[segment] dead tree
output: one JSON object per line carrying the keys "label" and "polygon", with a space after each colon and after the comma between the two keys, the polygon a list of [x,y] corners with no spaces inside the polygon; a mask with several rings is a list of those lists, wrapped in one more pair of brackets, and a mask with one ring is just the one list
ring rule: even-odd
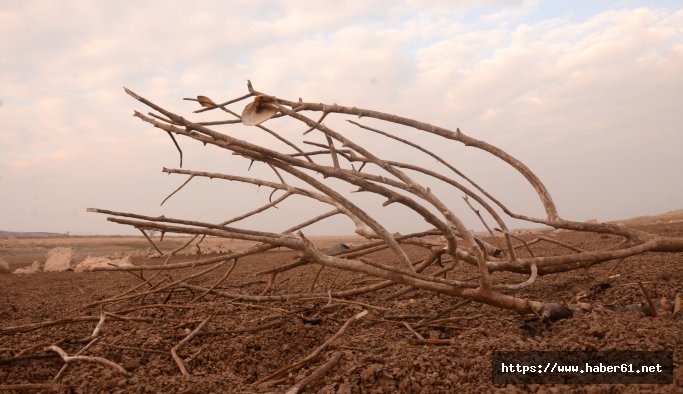
{"label": "dead tree", "polygon": [[[524,314],[531,314],[550,320],[571,316],[571,311],[563,305],[517,297],[509,293],[533,284],[539,275],[570,271],[651,251],[666,252],[683,252],[683,238],[662,236],[616,224],[577,222],[561,218],[550,194],[539,178],[522,162],[494,145],[467,135],[458,129],[454,131],[400,116],[354,107],[288,100],[257,91],[248,83],[248,93],[220,104],[204,96],[185,100],[196,101],[203,107],[195,112],[216,111],[230,118],[209,122],[196,122],[172,112],[128,89],[126,93],[150,109],[148,113],[135,111],[134,116],[171,136],[180,154],[180,168],[164,168],[162,172],[188,176],[187,180],[170,197],[196,176],[245,183],[272,189],[270,201],[261,207],[227,221],[211,223],[160,216],[156,217],[98,209],[88,210],[110,215],[108,221],[135,227],[146,235],[151,231],[195,235],[193,239],[209,236],[259,242],[255,246],[216,257],[195,259],[162,265],[144,265],[126,268],[107,268],[102,270],[154,271],[207,266],[199,275],[232,260],[233,268],[239,258],[280,247],[298,251],[298,256],[260,274],[270,275],[269,288],[277,274],[305,265],[336,268],[382,279],[380,283],[349,290],[330,289],[325,293],[293,294],[276,296],[235,294],[216,291],[215,286],[197,286],[180,279],[167,285],[162,289],[190,288],[206,294],[212,292],[231,298],[258,301],[294,299],[315,296],[343,298],[374,291],[395,284],[475,301]],[[339,114],[384,121],[387,126],[400,125],[440,137],[444,144],[462,144],[483,151],[506,163],[523,176],[535,191],[545,211],[545,217],[536,217],[514,212],[493,195],[445,159],[419,143],[353,120],[348,125],[403,144],[434,159],[438,168],[428,168],[408,162],[386,160],[362,142],[351,140],[344,131],[330,127],[323,121]],[[529,257],[521,257],[517,243],[505,222],[511,218],[559,229],[615,235],[622,239],[618,245],[607,249],[587,251],[566,244],[566,254],[547,256],[534,254],[525,242]],[[264,164],[272,169],[273,176],[271,180],[220,173],[182,169],[182,150],[176,140],[177,135],[230,151],[250,161]],[[330,179],[343,182],[360,192],[376,194],[386,200],[384,205],[399,204],[414,212],[424,220],[427,230],[405,235],[392,234],[371,212],[366,212],[347,195],[327,183]],[[235,223],[268,210],[290,197],[295,195],[330,206],[330,212],[305,220],[281,232],[258,231],[235,227]],[[484,220],[473,204],[482,208],[495,223],[502,236],[498,245],[483,241],[468,231],[459,216],[432,191],[433,183],[417,182],[415,174],[434,183],[445,183],[455,193],[462,193],[468,205]],[[324,251],[315,246],[302,232],[305,227],[336,215],[344,215],[367,241],[344,250]],[[241,127],[253,126],[281,141],[287,149],[275,150],[216,131],[216,127]],[[283,118],[302,124],[303,134],[317,132],[324,142],[295,141],[286,134],[266,127],[263,123],[272,118]],[[458,279],[441,276],[457,264],[469,264],[477,268],[478,278]],[[429,257],[416,262],[410,261],[405,246],[416,244],[429,248]],[[499,272],[525,273],[529,278],[519,283],[500,283],[496,277]],[[388,248],[394,257],[393,265],[372,260],[371,252]],[[229,107],[244,100],[251,100],[240,114]],[[448,264],[430,275],[424,270],[436,262]],[[304,144],[315,146],[316,150],[304,150]],[[283,195],[273,200],[276,191]]]}

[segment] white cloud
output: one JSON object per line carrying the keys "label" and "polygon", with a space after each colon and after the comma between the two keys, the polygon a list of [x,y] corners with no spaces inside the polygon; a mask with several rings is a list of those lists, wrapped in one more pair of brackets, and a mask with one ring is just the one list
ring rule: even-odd
{"label": "white cloud", "polygon": [[[158,174],[161,165],[176,166],[177,152],[166,135],[131,118],[132,109],[143,109],[121,91],[123,85],[188,117],[195,106],[180,99],[202,94],[221,100],[244,93],[246,78],[251,78],[258,89],[287,98],[340,103],[393,112],[464,131],[505,148],[535,169],[553,192],[563,214],[580,219],[591,217],[610,219],[678,208],[683,185],[665,180],[683,164],[677,150],[683,143],[679,128],[683,121],[679,105],[683,88],[683,11],[654,7],[632,8],[622,5],[578,19],[569,19],[564,13],[535,15],[540,3],[519,1],[459,2],[350,2],[254,1],[185,3],[151,2],[139,3],[69,1],[65,2],[12,2],[0,9],[0,35],[8,38],[0,49],[0,188],[8,199],[0,212],[3,228],[23,230],[64,230],[61,222],[69,223],[71,231],[119,231],[82,213],[86,204],[120,204],[120,209],[141,212],[156,211],[159,200],[182,180]],[[468,149],[444,145],[429,136],[419,138],[475,175],[519,209],[537,212],[538,204],[526,186],[509,170]],[[187,164],[199,169],[242,171],[248,163],[181,139]],[[220,129],[271,146],[281,146],[270,137],[239,126]],[[200,214],[207,217],[223,201],[201,185],[194,190],[208,199]],[[350,136],[376,145],[377,138],[340,122],[330,121]],[[182,216],[194,216],[191,201],[180,198],[173,211]],[[418,161],[420,157],[389,145],[382,153]],[[22,196],[50,196],[55,184],[63,189],[52,202]],[[271,120],[287,134],[302,128]],[[417,135],[391,126],[386,130]],[[410,227],[412,223],[393,222],[396,227]],[[199,120],[224,115],[201,115]],[[650,176],[658,168],[663,177]]]}

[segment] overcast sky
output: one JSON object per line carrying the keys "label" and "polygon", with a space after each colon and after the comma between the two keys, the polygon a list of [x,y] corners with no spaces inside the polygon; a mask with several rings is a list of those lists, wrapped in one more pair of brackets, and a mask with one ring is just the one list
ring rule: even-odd
{"label": "overcast sky", "polygon": [[[576,220],[610,220],[683,209],[683,8],[680,1],[323,1],[54,1],[1,1],[0,6],[0,201],[0,230],[70,232],[74,234],[130,234],[127,228],[105,221],[105,216],[84,212],[91,207],[219,222],[267,202],[269,190],[196,179],[161,208],[158,203],[186,178],[161,173],[162,166],[178,167],[177,152],[166,134],[131,117],[133,109],[145,109],[122,92],[123,85],[191,119],[223,119],[224,115],[193,116],[195,104],[181,99],[203,94],[219,102],[246,93],[246,79],[251,79],[257,89],[282,98],[344,104],[400,114],[463,132],[501,147],[531,167],[547,185],[563,217]],[[481,153],[368,120],[371,124],[430,145],[521,213],[539,215],[543,212],[531,189],[518,175]],[[248,161],[180,138],[185,154],[184,168],[248,175]],[[244,223],[245,227],[278,231],[327,209],[294,198],[271,215],[267,214]],[[391,158],[435,164],[394,144],[379,148],[376,137],[353,128],[340,117],[329,122],[350,137]],[[393,206],[377,216],[393,231],[423,230],[428,226]],[[477,221],[461,201],[461,195],[437,185],[434,189],[471,228],[478,228]],[[256,129],[237,125],[217,129],[244,139],[287,150]],[[337,219],[317,225],[308,232],[321,234],[352,233],[349,220]],[[300,142],[302,126],[269,123]],[[379,210],[382,200],[360,199],[366,210]],[[256,165],[250,173],[272,179],[273,175]],[[305,139],[323,141],[313,132]]]}

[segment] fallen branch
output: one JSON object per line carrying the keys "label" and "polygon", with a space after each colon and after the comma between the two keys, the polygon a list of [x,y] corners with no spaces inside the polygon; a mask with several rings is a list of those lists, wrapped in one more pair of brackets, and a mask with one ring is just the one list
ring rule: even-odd
{"label": "fallen branch", "polygon": [[[284,322],[279,320],[253,327],[249,327],[230,330],[203,331],[196,334],[196,336],[215,335],[230,335],[250,332],[254,332],[261,331],[279,326]],[[178,336],[182,337],[182,335],[174,335]]]}
{"label": "fallen branch", "polygon": [[[160,266],[151,264],[134,267],[106,267],[97,270],[116,271],[168,270],[203,266],[254,255],[276,248],[285,248],[296,252],[296,257],[261,272],[272,276],[260,294],[233,294],[218,289],[222,279],[212,285],[188,283],[190,279],[199,279],[206,271],[177,280],[155,284],[153,289],[142,293],[117,297],[104,303],[118,303],[165,291],[169,294],[180,288],[202,291],[201,295],[214,294],[231,299],[259,302],[282,301],[322,296],[314,292],[322,271],[331,268],[383,280],[379,283],[343,291],[330,285],[330,293],[336,298],[373,292],[394,284],[401,285],[404,293],[413,289],[476,301],[524,315],[533,314],[547,321],[571,316],[571,311],[562,305],[513,296],[510,292],[534,285],[539,276],[576,270],[648,252],[683,252],[683,237],[664,236],[616,224],[571,221],[561,217],[549,192],[537,175],[521,161],[496,146],[463,133],[460,129],[451,130],[413,119],[352,106],[288,100],[255,90],[248,82],[248,94],[218,104],[204,95],[189,100],[200,103],[202,112],[218,109],[232,115],[235,119],[198,123],[174,113],[128,89],[124,89],[127,94],[146,107],[147,111],[135,111],[134,116],[149,125],[173,136],[180,136],[222,149],[248,161],[249,165],[256,163],[268,168],[275,174],[275,181],[249,176],[179,169],[162,169],[167,173],[182,174],[188,177],[172,195],[185,186],[190,179],[202,177],[265,187],[271,190],[267,204],[221,223],[211,223],[182,219],[94,209],[88,211],[111,215],[109,221],[136,228],[146,236],[149,231],[192,235],[204,239],[209,236],[260,243],[216,258],[201,258]],[[441,144],[462,145],[479,150],[513,168],[534,191],[545,213],[541,218],[514,212],[466,174],[422,144],[425,134],[439,139]],[[326,206],[333,209],[280,232],[253,230],[226,225],[266,211],[293,195],[309,203]],[[322,121],[338,115],[371,118],[377,123],[394,127],[398,133],[410,128],[418,136],[409,138],[351,121],[356,127],[373,133],[382,141],[388,139],[413,153],[436,160],[440,168],[432,169],[425,165],[388,160],[379,144],[370,146],[352,140],[356,134],[346,132],[344,123]],[[625,239],[619,245],[597,250],[585,250],[544,236],[528,242],[511,234],[505,222],[508,218],[559,229],[619,236]],[[303,235],[302,228],[338,214],[348,220],[357,234],[369,240],[342,253],[321,250]],[[381,199],[382,206],[395,205],[416,215],[429,229],[414,239],[391,233],[374,212],[363,209],[355,199],[355,192],[367,193]],[[453,266],[461,262],[475,267],[479,273],[473,279],[463,281],[422,274],[409,256],[410,244],[439,252],[435,259],[449,258]],[[474,236],[442,197],[463,192],[465,201],[486,226],[480,207],[494,220],[504,237],[505,247],[490,244]],[[309,264],[317,266],[317,273],[305,294],[268,295],[275,283],[275,274]],[[263,131],[295,150],[282,151],[235,137],[239,133],[219,132],[207,126],[240,124]],[[262,124],[272,118],[292,121],[325,142],[287,140],[283,130],[272,130]],[[496,283],[498,271],[528,275],[526,280],[518,284]],[[542,241],[563,247],[534,253],[529,245]],[[531,256],[518,259],[512,238],[518,238]],[[242,111],[235,111],[227,105],[253,97]],[[370,254],[383,249],[391,253],[391,259],[376,259]],[[322,149],[306,153],[298,147],[302,143]],[[323,154],[327,160],[315,161],[310,157]],[[284,195],[274,200],[275,191],[282,191]]]}
{"label": "fallen branch", "polygon": [[176,363],[180,370],[183,376],[189,376],[189,372],[186,365],[182,358],[178,357],[177,351],[188,342],[197,335],[200,330],[208,323],[211,317],[208,317],[203,321],[189,334],[182,340],[171,349],[171,353],[172,357]]}
{"label": "fallen branch", "polygon": [[161,354],[167,356],[169,352],[162,351],[160,350],[150,349],[131,347],[99,342],[98,344],[99,346],[112,348],[131,351],[147,353]]}
{"label": "fallen branch", "polygon": [[463,300],[452,306],[430,317],[422,319],[414,325],[414,328],[418,328],[431,323],[431,322],[435,321],[452,312],[471,302],[471,300]]}
{"label": "fallen branch", "polygon": [[0,358],[0,365],[4,365],[11,364],[17,362],[27,360],[42,359],[55,358],[60,356],[54,353],[46,353],[44,354],[25,354],[7,358]]}
{"label": "fallen branch", "polygon": [[342,357],[344,352],[335,352],[330,358],[327,362],[313,372],[313,373],[291,387],[285,394],[296,394],[324,375],[337,364]]}
{"label": "fallen branch", "polygon": [[367,314],[367,310],[364,310],[348,319],[336,333],[306,357],[292,364],[283,367],[271,374],[263,378],[252,384],[252,386],[257,386],[275,378],[276,377],[286,372],[299,368],[315,358],[336,339],[354,322]]}
{"label": "fallen branch", "polygon": [[381,311],[389,311],[388,308],[381,307],[366,303],[357,301],[353,301],[340,299],[329,296],[330,297],[309,297],[301,298],[297,301],[320,300],[328,300],[328,305],[333,305],[332,302],[341,303],[341,304],[358,305],[368,309],[371,309]]}
{"label": "fallen branch", "polygon": [[13,391],[36,390],[44,390],[57,391],[62,392],[63,386],[59,384],[55,383],[19,383],[17,384],[0,384],[0,391]]}
{"label": "fallen branch", "polygon": [[[86,351],[100,340],[100,338],[95,335],[92,335],[93,339],[76,353],[75,356],[79,356]],[[53,377],[53,381],[57,381],[68,367],[70,365],[67,361],[60,369],[57,374]],[[101,318],[100,322],[104,322],[104,314],[102,314],[102,318]],[[98,323],[98,327],[100,326]]]}
{"label": "fallen branch", "polygon": [[417,338],[417,343],[420,344],[425,342],[425,338],[423,336],[413,329],[413,327],[408,323],[404,321],[402,324]]}
{"label": "fallen branch", "polygon": [[51,350],[57,353],[63,359],[65,363],[68,363],[80,361],[87,362],[96,363],[110,367],[115,369],[122,374],[129,375],[129,373],[120,365],[116,363],[101,357],[85,356],[75,355],[77,356],[69,356],[64,350],[54,344],[45,349]]}
{"label": "fallen branch", "polygon": [[649,308],[650,313],[652,317],[656,317],[657,313],[654,305],[653,302],[648,293],[644,287],[642,282],[638,282],[638,285],[642,293],[643,294]]}
{"label": "fallen branch", "polygon": [[98,316],[79,316],[81,317],[68,318],[52,320],[36,323],[27,324],[15,326],[0,328],[0,335],[7,335],[17,333],[27,332],[42,328],[58,325],[68,324],[89,321],[97,321],[101,318]]}
{"label": "fallen branch", "polygon": [[195,302],[203,298],[208,294],[211,292],[227,279],[237,264],[237,259],[233,259],[233,263],[230,267],[226,272],[222,278],[209,288],[208,289],[192,299],[191,302]]}
{"label": "fallen branch", "polygon": [[98,337],[106,318],[106,313],[101,311],[100,316],[98,323],[93,331],[92,335],[91,333],[91,338],[95,338]]}

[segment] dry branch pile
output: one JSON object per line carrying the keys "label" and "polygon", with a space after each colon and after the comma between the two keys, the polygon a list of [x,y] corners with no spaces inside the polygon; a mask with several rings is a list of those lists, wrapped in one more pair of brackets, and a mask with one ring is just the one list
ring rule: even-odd
{"label": "dry branch pile", "polygon": [[[353,107],[286,100],[256,91],[249,82],[247,94],[219,104],[204,96],[186,100],[197,101],[203,108],[194,112],[221,110],[234,119],[197,123],[171,112],[126,88],[126,93],[154,111],[147,114],[135,111],[135,117],[170,134],[180,153],[182,168],[182,151],[174,136],[180,135],[230,151],[251,161],[264,163],[272,169],[277,181],[182,169],[163,169],[165,173],[187,175],[187,179],[171,196],[196,176],[246,183],[271,188],[271,201],[262,207],[221,223],[209,223],[165,217],[155,217],[97,209],[89,210],[111,215],[110,221],[136,227],[147,237],[147,231],[187,234],[202,238],[208,236],[256,241],[261,245],[221,256],[158,266],[137,266],[134,270],[165,270],[208,265],[207,272],[229,262],[236,265],[239,258],[278,247],[299,251],[298,257],[262,274],[270,275],[270,285],[278,273],[307,264],[338,268],[384,279],[382,284],[345,291],[327,290],[333,297],[347,297],[373,291],[392,283],[468,299],[550,320],[571,316],[571,311],[564,306],[514,297],[505,293],[532,285],[539,275],[569,271],[650,251],[674,252],[683,251],[683,239],[656,235],[615,224],[567,221],[559,216],[551,195],[538,177],[523,163],[497,147],[466,135],[458,129],[454,131],[395,115]],[[546,213],[546,217],[534,217],[513,212],[498,199],[443,158],[417,143],[351,120],[352,125],[404,144],[435,159],[440,168],[430,169],[409,163],[385,160],[366,147],[323,123],[326,118],[338,114],[378,119],[390,125],[401,125],[442,137],[445,143],[459,143],[482,150],[508,164],[525,178],[537,193]],[[566,254],[549,256],[535,255],[531,244],[515,242],[503,216],[560,229],[618,235],[624,239],[618,246],[607,250],[587,251],[568,245]],[[392,234],[374,217],[324,181],[331,178],[345,182],[362,192],[379,195],[387,201],[383,205],[400,204],[421,216],[431,230],[405,235]],[[330,211],[297,224],[280,233],[249,230],[232,226],[236,222],[268,210],[294,194],[331,206]],[[433,193],[429,184],[418,183],[411,174],[421,174],[451,186],[453,192],[463,194],[467,203],[487,225],[480,213],[469,200],[475,201],[494,220],[502,237],[501,245],[493,245],[475,237],[464,225],[460,218]],[[366,238],[367,242],[342,251],[327,253],[315,247],[305,236],[301,229],[335,215],[344,215],[356,226],[356,233]],[[208,127],[236,123],[257,127],[285,144],[293,152],[287,153],[266,148],[217,131]],[[321,134],[326,143],[302,141],[319,149],[308,151],[279,132],[265,127],[262,123],[274,117],[286,117],[305,126],[304,135],[314,131]],[[269,296],[267,290],[258,295],[220,293],[226,297],[252,301],[283,300],[323,294],[296,294]],[[478,268],[479,277],[466,279],[448,278],[446,273],[457,264],[470,264]],[[515,284],[496,283],[495,273],[504,271],[528,274],[528,280]],[[429,250],[429,257],[420,261],[410,261],[404,249],[406,245],[418,244]],[[374,261],[366,256],[385,247],[395,254],[395,264],[389,265]],[[179,281],[163,288],[189,287],[204,294],[214,291],[218,283],[204,288]],[[239,115],[228,106],[248,99],[252,100]],[[435,274],[427,275],[422,272],[435,262],[444,267]],[[285,177],[296,179],[307,187],[291,186]],[[517,251],[521,246],[527,249],[529,257],[519,257]],[[283,194],[273,201],[272,196],[279,191]],[[547,237],[535,241],[556,242]],[[323,163],[322,157],[331,159]]]}

